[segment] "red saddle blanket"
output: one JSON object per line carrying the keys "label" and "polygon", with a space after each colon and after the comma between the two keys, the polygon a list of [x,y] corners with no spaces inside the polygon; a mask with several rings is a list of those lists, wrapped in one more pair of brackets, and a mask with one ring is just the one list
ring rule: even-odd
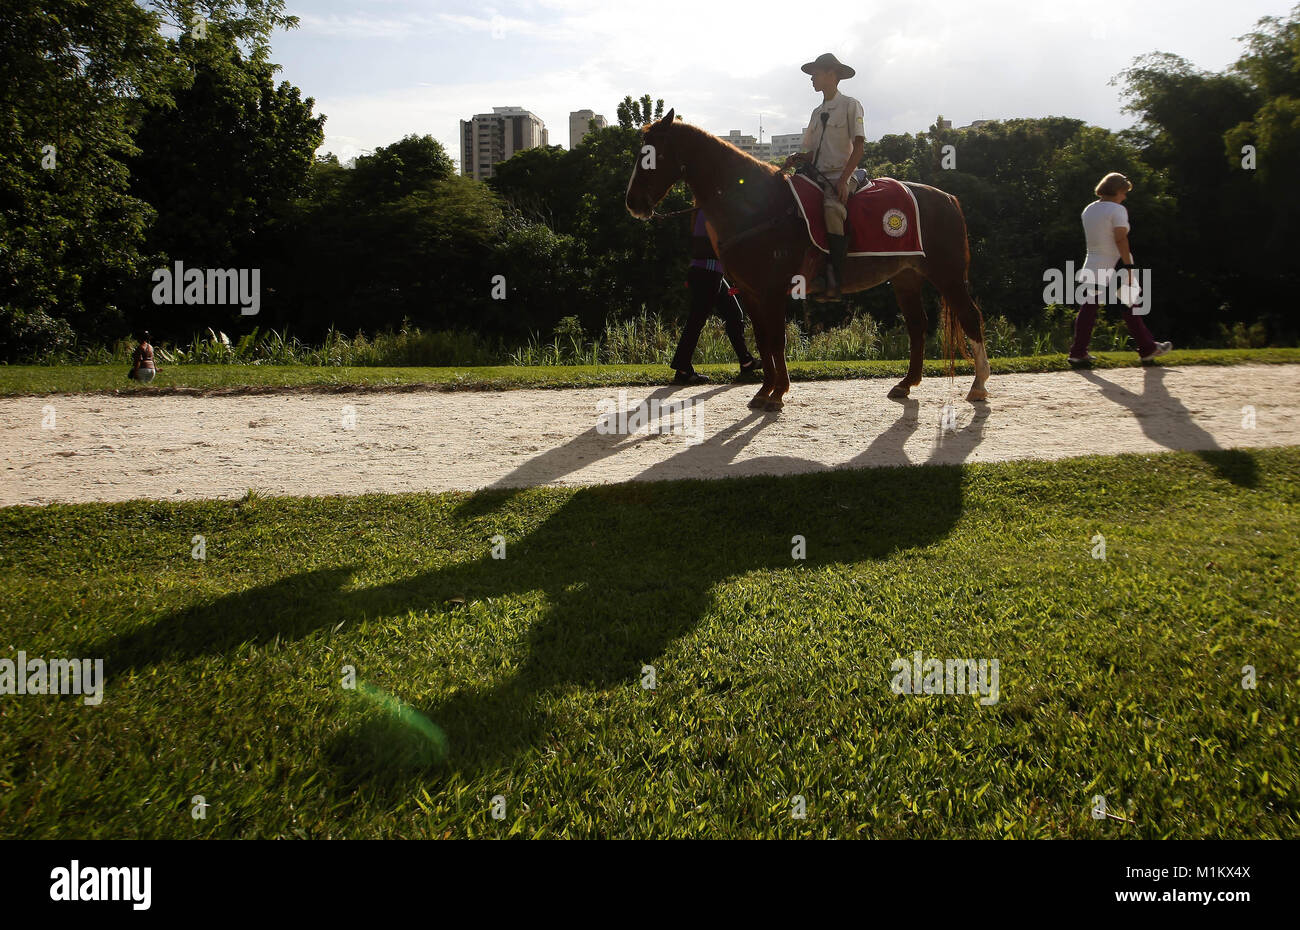
{"label": "red saddle blanket", "polygon": [[[870,181],[861,189],[850,196],[847,206],[848,256],[925,255],[917,203],[911,190],[899,181],[889,178],[878,178]],[[786,177],[813,244],[823,252],[828,252],[822,189],[802,174]]]}

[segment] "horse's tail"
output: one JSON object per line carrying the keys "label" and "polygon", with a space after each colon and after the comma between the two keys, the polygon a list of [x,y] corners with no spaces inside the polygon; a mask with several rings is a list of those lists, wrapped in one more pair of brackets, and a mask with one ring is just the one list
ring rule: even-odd
{"label": "horse's tail", "polygon": [[[942,337],[943,354],[947,364],[947,377],[955,378],[956,351],[960,349],[962,356],[973,364],[975,361],[966,345],[956,309],[952,307],[945,293],[941,292],[941,313],[943,318]],[[958,234],[961,242],[962,260],[960,279],[962,286],[968,289],[970,258],[969,238],[963,211],[956,195],[948,194],[954,210]],[[982,315],[976,305],[976,310],[980,317],[982,338]]]}

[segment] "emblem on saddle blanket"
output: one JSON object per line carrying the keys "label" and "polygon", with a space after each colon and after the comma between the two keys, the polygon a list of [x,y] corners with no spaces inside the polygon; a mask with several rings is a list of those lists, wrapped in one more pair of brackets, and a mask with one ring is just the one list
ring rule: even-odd
{"label": "emblem on saddle blanket", "polygon": [[[847,257],[915,255],[925,256],[916,200],[910,189],[900,182],[890,178],[873,179],[848,199],[846,229],[849,238]],[[821,187],[802,175],[794,175],[786,178],[807,227],[812,244],[824,253],[828,251],[823,203],[824,196]]]}

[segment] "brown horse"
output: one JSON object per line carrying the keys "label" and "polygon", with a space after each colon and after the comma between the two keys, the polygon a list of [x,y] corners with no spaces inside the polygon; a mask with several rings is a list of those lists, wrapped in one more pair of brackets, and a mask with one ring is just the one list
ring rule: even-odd
{"label": "brown horse", "polygon": [[[811,243],[781,172],[699,128],[676,121],[672,110],[659,121],[646,126],[626,195],[626,207],[633,216],[648,220],[673,185],[682,180],[691,188],[697,206],[705,211],[713,246],[739,290],[752,322],[764,372],[764,383],[749,405],[778,411],[790,386],[785,357],[785,321],[787,300]],[[974,350],[975,380],[966,399],[979,402],[987,399],[986,382],[990,372],[983,341],[983,320],[968,287],[969,248],[964,217],[956,198],[934,187],[905,181],[916,197],[927,249],[927,256],[858,257],[845,260],[843,293],[866,290],[890,281],[910,335],[910,363],[906,377],[890,390],[889,397],[904,398],[921,382],[927,321],[921,298],[923,280],[928,280],[940,291],[950,360],[958,322]]]}

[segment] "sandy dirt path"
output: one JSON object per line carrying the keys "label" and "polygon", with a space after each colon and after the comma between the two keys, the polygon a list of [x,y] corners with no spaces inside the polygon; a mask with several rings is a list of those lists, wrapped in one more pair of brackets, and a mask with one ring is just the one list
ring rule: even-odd
{"label": "sandy dirt path", "polygon": [[[295,394],[211,397],[75,395],[0,399],[0,505],[151,499],[236,498],[250,489],[277,495],[331,495],[795,473],[829,468],[1056,458],[1102,453],[1300,445],[1300,365],[1141,369],[994,376],[989,403],[975,406],[963,400],[970,379],[927,379],[906,402],[889,401],[887,380],[796,383],[784,412],[771,416],[746,409],[753,385],[710,385],[693,388],[628,388],[624,396],[632,415],[642,401],[690,400],[692,421],[676,433],[668,431],[682,416],[646,408],[654,433],[602,433],[599,415],[619,404],[619,389],[525,390],[488,393]],[[1243,424],[1247,407],[1254,409],[1255,428]],[[952,403],[945,430],[944,407]]]}

